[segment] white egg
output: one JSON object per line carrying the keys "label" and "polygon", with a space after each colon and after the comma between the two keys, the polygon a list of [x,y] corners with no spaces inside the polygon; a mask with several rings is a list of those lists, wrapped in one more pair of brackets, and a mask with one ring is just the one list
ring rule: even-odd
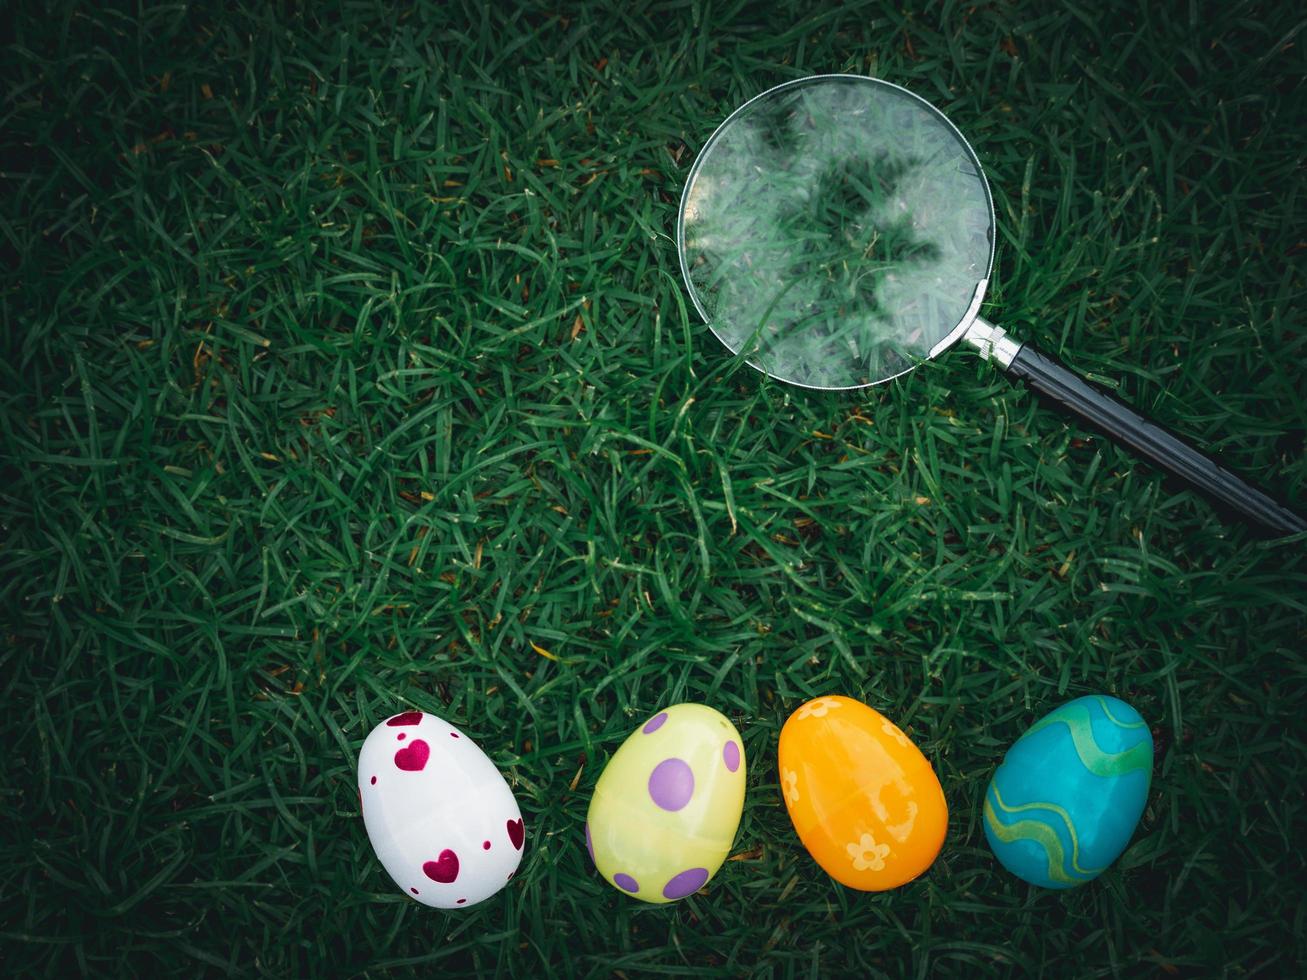
{"label": "white egg", "polygon": [[415,710],[388,718],[371,732],[360,750],[358,773],[359,793],[366,830],[377,857],[402,891],[427,906],[452,909],[470,907],[496,894],[516,872],[522,858],[525,830],[519,808],[502,774],[474,742],[443,719]]}

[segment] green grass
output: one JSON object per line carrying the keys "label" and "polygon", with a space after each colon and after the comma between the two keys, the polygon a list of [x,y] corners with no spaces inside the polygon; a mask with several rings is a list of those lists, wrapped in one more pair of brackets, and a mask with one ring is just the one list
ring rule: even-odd
{"label": "green grass", "polygon": [[[1293,4],[952,4],[928,17],[881,5],[781,3],[478,4],[456,6],[359,3],[11,6],[0,78],[0,233],[3,780],[0,784],[0,950],[6,975],[777,975],[1292,975],[1307,956],[1303,902],[1307,577],[1303,539],[1261,543],[1099,438],[1072,427],[963,350],[879,389],[827,397],[769,382],[734,363],[687,309],[672,238],[680,189],[696,150],[736,103],[781,80],[827,70],[877,74],[933,100],[966,132],[989,171],[1001,229],[987,316],[1052,351],[1302,506],[1307,503],[1303,157],[1307,36]],[[502,895],[465,914],[434,913],[399,894],[371,855],[354,795],[354,754],[374,723],[407,706],[435,711],[473,734],[510,778],[529,827],[524,869]],[[779,799],[773,760],[778,728],[801,698],[834,691],[861,697],[903,725],[937,767],[953,814],[944,851],[925,877],[891,894],[857,894],[832,883],[801,850]],[[1151,723],[1159,751],[1147,810],[1129,851],[1097,882],[1067,894],[1032,890],[996,866],[979,827],[983,789],[1008,744],[1061,700],[1096,690],[1123,696]],[[668,909],[638,906],[595,876],[580,841],[587,800],[604,762],[641,716],[685,698],[728,712],[746,738],[751,781],[735,855],[704,893]]]}

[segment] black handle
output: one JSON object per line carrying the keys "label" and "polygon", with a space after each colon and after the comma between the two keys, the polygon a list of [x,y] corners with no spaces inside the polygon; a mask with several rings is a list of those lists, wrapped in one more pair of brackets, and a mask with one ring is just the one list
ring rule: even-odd
{"label": "black handle", "polygon": [[1307,530],[1307,520],[1280,504],[1262,491],[1224,468],[1168,431],[1144,418],[1109,394],[1095,387],[1055,360],[1028,345],[1022,345],[1007,368],[1008,373],[1021,379],[1033,390],[1084,422],[1090,423],[1144,459],[1182,480],[1261,529],[1283,535]]}

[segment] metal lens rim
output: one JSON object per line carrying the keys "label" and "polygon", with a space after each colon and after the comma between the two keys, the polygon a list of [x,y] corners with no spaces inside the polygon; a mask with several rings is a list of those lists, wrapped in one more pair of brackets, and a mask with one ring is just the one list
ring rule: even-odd
{"label": "metal lens rim", "polygon": [[[708,157],[715,143],[735,119],[749,109],[754,103],[787,89],[838,79],[872,83],[894,89],[909,96],[934,113],[965,147],[976,167],[990,212],[990,246],[984,277],[980,280],[967,310],[956,327],[930,350],[926,359],[932,359],[958,342],[977,317],[992,273],[996,242],[996,218],[992,196],[984,169],[976,152],[964,135],[943,112],[925,98],[899,85],[872,77],[846,73],[828,73],[794,79],[772,87],[756,95],[735,109],[713,132],[698,153],[685,182],[677,215],[676,236],[678,257],[683,279],[692,301],[701,318],[728,351],[732,347],[716,330],[691,280],[686,253],[684,221],[689,195],[702,164]],[[906,374],[919,365],[914,364],[902,371],[864,384],[841,386],[819,386],[783,377],[767,370],[751,360],[746,360],[749,365],[759,371],[786,383],[813,390],[830,391],[856,390],[882,384]]]}

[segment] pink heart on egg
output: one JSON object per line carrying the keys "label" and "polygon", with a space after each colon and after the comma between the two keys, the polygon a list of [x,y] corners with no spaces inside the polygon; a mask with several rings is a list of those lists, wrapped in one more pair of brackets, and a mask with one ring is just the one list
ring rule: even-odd
{"label": "pink heart on egg", "polygon": [[429,745],[424,741],[420,739],[414,741],[408,746],[398,751],[394,758],[395,764],[400,770],[414,772],[423,770],[428,760],[430,753]]}
{"label": "pink heart on egg", "polygon": [[423,872],[429,878],[439,883],[451,883],[456,880],[459,872],[459,862],[454,850],[444,849],[435,861],[428,861],[423,864]]}
{"label": "pink heart on egg", "polygon": [[385,724],[390,727],[414,726],[420,724],[423,718],[423,713],[420,711],[409,711],[393,717],[389,719]]}
{"label": "pink heart on egg", "polygon": [[506,824],[508,835],[515,849],[521,850],[524,839],[524,822],[521,818],[514,820],[508,820]]}

